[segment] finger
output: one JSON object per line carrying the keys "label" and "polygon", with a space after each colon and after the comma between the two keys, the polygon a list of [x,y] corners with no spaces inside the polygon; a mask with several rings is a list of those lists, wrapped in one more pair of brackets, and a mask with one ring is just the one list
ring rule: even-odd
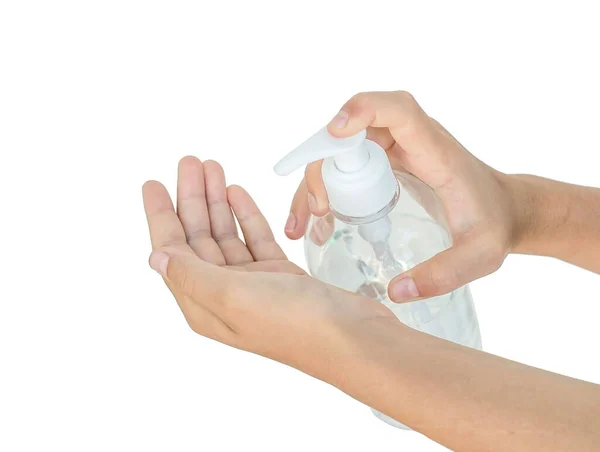
{"label": "finger", "polygon": [[308,202],[308,191],[305,179],[303,179],[298,188],[293,198],[289,216],[285,228],[285,232],[288,237],[293,240],[299,239],[305,234],[309,219],[310,219],[310,210]]}
{"label": "finger", "polygon": [[204,172],[206,191],[206,198],[208,207],[212,237],[218,245],[228,265],[237,265],[253,261],[252,255],[239,237],[233,214],[227,198],[225,175],[223,170],[220,164],[214,161],[206,161],[204,164]]}
{"label": "finger", "polygon": [[286,259],[285,255],[275,240],[267,221],[260,211],[251,197],[243,188],[234,185],[227,188],[228,199],[242,230],[247,247],[256,261],[265,260],[273,260]]}
{"label": "finger", "polygon": [[388,291],[391,300],[397,302],[413,301],[417,299],[428,298],[448,293],[461,287],[474,280],[487,275],[498,269],[505,257],[505,253],[501,247],[489,240],[481,238],[475,240],[465,240],[442,252],[393,279],[390,283]]}
{"label": "finger", "polygon": [[[319,217],[326,215],[329,210],[329,202],[328,197],[322,177],[322,167],[323,161],[320,160],[307,165],[305,172],[305,179],[308,191],[308,202],[309,208],[312,214]],[[367,130],[367,138],[377,143],[385,150],[391,147],[395,142],[388,129],[384,128],[377,128],[369,127]]]}
{"label": "finger", "polygon": [[305,172],[305,179],[308,191],[308,202],[309,208],[312,214],[319,217],[324,216],[329,210],[329,201],[322,177],[322,167],[323,161],[321,160],[307,165]]}
{"label": "finger", "polygon": [[191,156],[183,158],[179,163],[178,174],[177,203],[177,211],[185,232],[187,242],[197,255],[202,259],[217,265],[225,265],[223,254],[211,235],[210,220],[206,200],[203,165],[200,160]]}
{"label": "finger", "polygon": [[321,246],[325,244],[329,240],[333,234],[335,227],[335,219],[333,215],[327,215],[323,217],[316,217],[314,218],[310,228],[309,235],[310,238],[316,245]]}
{"label": "finger", "polygon": [[353,135],[370,126],[378,128],[388,128],[391,135],[397,144],[401,159],[401,164],[409,171],[416,175],[435,189],[444,184],[449,176],[448,165],[453,161],[447,153],[458,147],[448,145],[449,137],[438,128],[410,94],[402,91],[395,92],[378,92],[362,93],[355,96],[346,103],[338,114],[330,123],[328,127],[329,132],[335,136],[344,137]]}
{"label": "finger", "polygon": [[179,218],[178,218],[167,190],[160,182],[154,181],[147,181],[142,188],[144,206],[149,228],[152,245],[153,249],[166,246],[173,246],[182,249],[188,249],[185,234]]}
{"label": "finger", "polygon": [[[150,181],[143,185],[143,195],[145,210],[147,215],[153,249],[168,248],[180,253],[194,255],[186,241],[185,233],[166,188],[158,182]],[[224,342],[232,336],[232,331],[210,311],[201,306],[195,306],[189,297],[180,295],[172,283],[165,279],[167,285],[175,297],[186,319],[194,331],[216,340]]]}
{"label": "finger", "polygon": [[401,161],[402,155],[404,151],[392,136],[388,128],[372,127],[367,127],[367,139],[375,142],[385,150],[391,165],[393,169],[400,170],[404,170]]}
{"label": "finger", "polygon": [[[299,186],[293,198],[290,210],[290,214],[286,223],[285,232],[289,239],[295,240],[303,237],[306,231],[311,212],[310,206],[308,200],[308,188],[307,179],[313,188],[311,193],[316,193],[317,204],[327,206],[323,209],[319,208],[314,208],[317,216],[326,214],[328,210],[328,197],[322,181],[321,170],[321,162],[315,162],[315,164],[307,166],[306,175]],[[367,138],[377,143],[387,152],[393,168],[401,169],[402,165],[398,162],[398,158],[394,154],[393,150],[389,150],[394,146],[395,142],[387,128],[379,128],[369,127],[367,130]]]}
{"label": "finger", "polygon": [[355,95],[343,106],[338,114],[331,121],[328,127],[329,132],[335,136],[344,137],[353,135],[369,127],[389,129],[391,136],[397,141],[396,131],[401,137],[407,132],[414,134],[415,127],[427,131],[436,130],[429,117],[422,109],[410,93],[402,91],[394,92],[366,92]]}
{"label": "finger", "polygon": [[367,127],[367,134],[366,138],[376,143],[380,146],[387,151],[395,142],[388,128],[382,127]]}

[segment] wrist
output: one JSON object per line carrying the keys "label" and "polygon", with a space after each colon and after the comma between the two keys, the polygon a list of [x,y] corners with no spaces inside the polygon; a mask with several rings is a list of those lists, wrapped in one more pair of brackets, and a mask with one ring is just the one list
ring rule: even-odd
{"label": "wrist", "polygon": [[552,190],[552,184],[556,182],[535,176],[521,174],[507,175],[510,192],[514,205],[514,219],[516,232],[511,252],[519,254],[527,254],[553,256],[557,253],[553,248],[559,244],[560,227],[567,222],[569,207],[568,193]]}
{"label": "wrist", "polygon": [[528,248],[531,237],[535,235],[534,231],[538,200],[531,182],[522,175],[515,175],[501,174],[499,177],[504,188],[507,196],[511,201],[510,244],[510,252],[517,254]]}

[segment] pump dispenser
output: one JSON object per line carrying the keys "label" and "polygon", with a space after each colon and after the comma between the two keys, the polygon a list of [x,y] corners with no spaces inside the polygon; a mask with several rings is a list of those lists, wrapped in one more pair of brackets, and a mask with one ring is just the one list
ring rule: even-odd
{"label": "pump dispenser", "polygon": [[398,186],[387,156],[382,148],[372,141],[366,139],[366,134],[364,130],[353,136],[346,138],[336,138],[329,134],[326,128],[323,128],[280,161],[275,167],[275,173],[284,176],[312,162],[324,159],[322,170],[323,179],[330,203],[330,207],[340,216],[353,219],[359,219],[369,217],[383,210],[395,196]]}
{"label": "pump dispenser", "polygon": [[[323,159],[322,176],[330,204],[330,212],[323,217],[311,217],[305,239],[305,250],[310,273],[322,281],[375,299],[388,307],[406,325],[424,332],[470,347],[481,348],[481,338],[475,310],[467,285],[448,294],[410,303],[396,304],[387,296],[387,285],[392,278],[451,246],[451,236],[448,232],[441,203],[433,191],[425,184],[410,174],[392,170],[387,154],[377,143],[367,139],[365,130],[347,138],[335,138],[324,127],[282,159],[274,168],[277,174],[284,176],[312,162]],[[402,424],[374,410],[375,415],[386,422],[400,428],[405,428]]]}

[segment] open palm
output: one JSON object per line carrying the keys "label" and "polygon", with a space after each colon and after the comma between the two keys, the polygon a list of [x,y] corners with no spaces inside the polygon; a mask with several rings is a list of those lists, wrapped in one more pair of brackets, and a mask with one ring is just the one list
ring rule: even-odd
{"label": "open palm", "polygon": [[[304,274],[303,270],[289,261],[275,240],[269,225],[251,197],[244,189],[238,186],[226,187],[224,171],[218,162],[211,161],[201,162],[193,157],[185,157],[179,162],[177,196],[177,209],[176,212],[166,188],[158,182],[152,181],[146,184],[143,191],[145,208],[148,216],[154,248],[165,246],[174,246],[186,253],[194,253],[202,260],[216,265],[244,271],[286,272],[296,274]],[[243,233],[244,241],[239,238],[234,213]]]}
{"label": "open palm", "polygon": [[[190,327],[197,333],[235,347],[254,352],[285,363],[316,376],[332,357],[314,353],[325,346],[334,351],[347,342],[341,337],[353,337],[355,331],[366,321],[371,325],[373,321],[398,321],[391,311],[373,299],[351,293],[316,280],[288,260],[274,238],[270,227],[252,199],[241,187],[231,186],[226,188],[223,170],[218,163],[210,161],[203,163],[192,157],[186,157],[179,163],[179,170],[176,211],[165,187],[157,181],[147,182],[142,189],[153,249],[151,265],[160,272],[179,305]],[[240,225],[245,242],[238,237],[234,214]]]}

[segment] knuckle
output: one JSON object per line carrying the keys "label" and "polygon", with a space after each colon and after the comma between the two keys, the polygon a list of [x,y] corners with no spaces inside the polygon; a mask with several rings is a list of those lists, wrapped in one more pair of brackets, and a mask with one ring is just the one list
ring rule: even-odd
{"label": "knuckle", "polygon": [[417,105],[416,99],[415,98],[411,93],[407,91],[400,90],[392,93],[394,100],[399,103],[405,106],[412,107]]}
{"label": "knuckle", "polygon": [[443,265],[439,262],[435,261],[431,263],[427,276],[429,293],[429,296],[437,295],[449,292],[458,286],[460,279],[460,271],[457,267],[449,268]]}
{"label": "knuckle", "polygon": [[348,102],[347,103],[348,106],[360,106],[369,103],[374,93],[370,92],[361,92],[352,96]]}
{"label": "knuckle", "polygon": [[347,102],[344,108],[346,110],[351,110],[354,114],[358,113],[374,115],[377,105],[381,108],[386,106],[394,108],[400,108],[409,114],[416,115],[421,111],[420,107],[413,95],[409,92],[400,90],[401,91],[381,92],[362,92],[355,95]]}
{"label": "knuckle", "polygon": [[342,109],[348,113],[353,116],[374,116],[375,107],[377,103],[376,100],[378,93],[374,92],[363,92],[353,95]]}

